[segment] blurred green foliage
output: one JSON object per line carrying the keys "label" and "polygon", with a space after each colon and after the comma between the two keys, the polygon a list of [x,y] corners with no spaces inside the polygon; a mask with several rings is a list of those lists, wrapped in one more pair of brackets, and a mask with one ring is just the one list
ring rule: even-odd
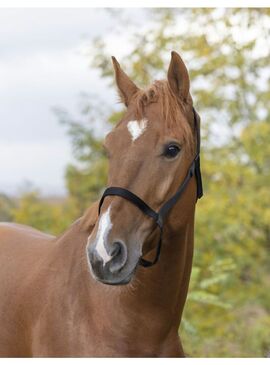
{"label": "blurred green foliage", "polygon": [[7,196],[3,194],[0,194],[0,221],[8,221],[12,220],[12,215],[11,211],[13,208],[15,204],[12,199]]}
{"label": "blurred green foliage", "polygon": [[68,226],[73,221],[80,215],[72,199],[60,200],[62,199],[42,199],[37,191],[31,191],[23,194],[17,203],[10,212],[12,220],[19,223],[29,225],[47,233],[59,234],[63,232]]}
{"label": "blurred green foliage", "polygon": [[[121,61],[123,67],[139,86],[145,86],[154,79],[163,78],[169,62],[170,51],[174,49],[182,55],[190,71],[193,100],[202,120],[202,169],[205,197],[197,203],[194,264],[188,298],[180,331],[185,349],[190,356],[239,357],[264,357],[270,350],[270,280],[269,261],[270,239],[270,178],[269,47],[269,9],[195,9],[159,9],[145,10],[149,25],[136,28],[136,21],[123,12],[114,33],[124,31],[125,24],[134,25],[129,41],[130,48]],[[105,101],[93,98],[83,107],[81,120],[74,120],[68,113],[58,110],[58,115],[68,130],[74,150],[76,162],[67,166],[66,181],[69,193],[68,202],[49,203],[41,200],[35,192],[22,197],[15,208],[6,197],[0,196],[0,219],[13,220],[28,224],[49,232],[59,233],[86,209],[91,202],[99,197],[106,183],[108,165],[102,146],[103,135],[95,133],[94,120],[100,120],[104,130],[119,120],[122,110],[113,113]],[[92,48],[91,64],[100,70],[101,76],[113,84],[113,76],[109,53],[110,49],[106,39],[96,39]]]}

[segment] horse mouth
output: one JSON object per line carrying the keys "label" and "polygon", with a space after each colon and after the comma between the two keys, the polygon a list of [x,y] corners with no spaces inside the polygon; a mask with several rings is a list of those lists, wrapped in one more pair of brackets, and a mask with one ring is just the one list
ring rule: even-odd
{"label": "horse mouth", "polygon": [[120,281],[116,280],[103,280],[105,279],[99,280],[99,281],[104,284],[114,286],[123,286],[129,284],[132,278],[134,273],[132,271],[132,273],[128,275],[128,276],[121,280]]}
{"label": "horse mouth", "polygon": [[137,266],[137,264],[134,269],[126,276],[124,278],[110,277],[97,277],[95,274],[95,279],[103,284],[113,286],[122,286],[127,285],[130,283],[134,276]]}

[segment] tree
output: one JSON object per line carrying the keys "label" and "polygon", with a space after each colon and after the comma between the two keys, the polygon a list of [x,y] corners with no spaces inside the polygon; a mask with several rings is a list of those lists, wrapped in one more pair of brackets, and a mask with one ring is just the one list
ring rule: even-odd
{"label": "tree", "polygon": [[1,194],[0,192],[0,221],[11,221],[12,219],[12,214],[11,212],[14,206],[14,201],[10,198],[4,194]]}
{"label": "tree", "polygon": [[37,190],[23,194],[20,198],[18,204],[12,211],[13,220],[18,223],[25,224],[50,234],[58,234],[63,232],[70,223],[73,220],[78,217],[76,209],[72,203],[72,200],[68,199],[67,201],[46,201],[45,199],[41,199]]}

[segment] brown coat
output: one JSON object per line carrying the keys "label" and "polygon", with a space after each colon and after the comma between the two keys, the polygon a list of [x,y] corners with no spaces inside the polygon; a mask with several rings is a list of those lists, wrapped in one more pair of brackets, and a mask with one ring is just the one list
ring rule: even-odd
{"label": "brown coat", "polygon": [[[162,252],[159,262],[151,268],[144,268],[137,265],[138,259],[134,252],[142,252],[146,258],[152,258],[157,237],[157,232],[151,221],[133,206],[119,197],[108,197],[102,208],[103,214],[110,204],[113,225],[108,241],[103,244],[110,248],[110,242],[120,237],[126,250],[126,256],[121,269],[111,274],[116,283],[131,267],[136,269],[127,285],[111,286],[101,283],[97,274],[93,276],[95,261],[88,257],[88,249],[97,246],[100,220],[97,211],[97,203],[93,204],[84,215],[59,237],[50,236],[29,227],[15,224],[0,224],[0,357],[41,356],[64,357],[70,356],[113,357],[176,357],[184,355],[178,332],[187,293],[192,263],[196,182],[192,179],[181,199],[173,209],[165,223]],[[114,58],[117,83],[121,97],[128,107],[126,115],[113,132],[115,137],[106,140],[106,146],[112,154],[110,160],[109,185],[120,183],[141,197],[156,209],[172,194],[183,179],[191,160],[195,142],[190,123],[192,102],[189,93],[189,78],[183,62],[177,54],[173,53],[168,75],[168,82],[159,82],[145,92],[139,91],[123,72]],[[130,140],[126,124],[141,113],[148,120],[149,126],[144,136],[130,147]],[[159,156],[156,151],[164,145],[164,137],[176,138],[182,146],[182,152],[173,162]],[[179,116],[177,125],[173,125],[173,117],[167,115],[165,128],[164,115],[171,110],[168,106],[175,108],[175,115]]]}

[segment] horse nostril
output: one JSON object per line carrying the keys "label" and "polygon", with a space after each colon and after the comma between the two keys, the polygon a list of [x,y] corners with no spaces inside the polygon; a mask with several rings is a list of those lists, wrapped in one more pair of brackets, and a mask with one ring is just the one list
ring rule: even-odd
{"label": "horse nostril", "polygon": [[127,258],[127,250],[126,246],[123,242],[119,241],[117,241],[113,243],[112,248],[110,255],[111,255],[111,259],[108,263],[109,269],[112,273],[119,271],[125,265]]}
{"label": "horse nostril", "polygon": [[113,258],[120,254],[121,254],[123,244],[119,242],[114,242],[112,246],[112,250],[111,251],[110,256]]}

